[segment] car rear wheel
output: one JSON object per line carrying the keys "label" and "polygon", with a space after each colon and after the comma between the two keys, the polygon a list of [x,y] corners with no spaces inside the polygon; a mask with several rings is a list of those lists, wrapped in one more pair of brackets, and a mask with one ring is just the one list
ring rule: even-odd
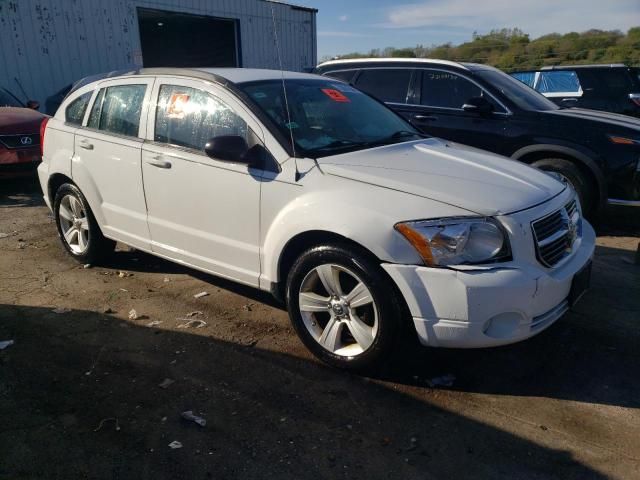
{"label": "car rear wheel", "polygon": [[377,264],[361,253],[340,245],[327,245],[313,248],[303,253],[294,264],[289,274],[287,284],[287,303],[290,318],[295,329],[305,345],[321,360],[336,367],[356,370],[371,369],[392,352],[399,329],[402,313],[396,292],[389,283],[391,281]]}
{"label": "car rear wheel", "polygon": [[590,215],[595,209],[597,202],[597,194],[596,187],[591,180],[582,171],[578,166],[569,160],[554,158],[550,158],[537,161],[532,165],[543,170],[556,173],[569,183],[576,192],[579,198],[583,213],[586,216]]}
{"label": "car rear wheel", "polygon": [[82,263],[95,263],[104,258],[115,249],[115,242],[104,237],[83,194],[75,185],[67,183],[62,185],[56,192],[54,203],[54,214],[59,235],[64,247],[75,259]]}

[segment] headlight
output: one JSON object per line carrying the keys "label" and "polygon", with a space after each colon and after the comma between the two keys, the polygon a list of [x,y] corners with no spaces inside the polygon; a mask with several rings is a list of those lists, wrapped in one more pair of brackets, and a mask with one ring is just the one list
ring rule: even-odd
{"label": "headlight", "polygon": [[502,229],[495,221],[479,218],[450,218],[437,220],[405,222],[396,224],[395,228],[414,246],[427,266],[442,266],[464,264],[475,264],[510,259],[510,251],[508,241]]}

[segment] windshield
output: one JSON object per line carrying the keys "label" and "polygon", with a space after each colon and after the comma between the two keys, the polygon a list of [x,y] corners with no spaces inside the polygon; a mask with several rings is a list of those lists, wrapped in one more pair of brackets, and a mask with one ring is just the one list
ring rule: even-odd
{"label": "windshield", "polygon": [[282,80],[261,81],[238,85],[273,122],[288,143],[292,135],[297,154],[315,158],[333,155],[398,142],[417,139],[423,137],[409,124],[382,104],[347,84],[333,80],[311,79],[307,80],[286,80],[287,99],[290,112],[290,119],[285,108]]}
{"label": "windshield", "polygon": [[508,99],[518,107],[524,110],[542,111],[551,110],[557,110],[559,107],[554,103],[522,82],[505,73],[494,70],[478,70],[476,74],[502,93]]}
{"label": "windshield", "polygon": [[4,89],[0,87],[0,107],[23,107],[22,103],[14,97],[11,93]]}

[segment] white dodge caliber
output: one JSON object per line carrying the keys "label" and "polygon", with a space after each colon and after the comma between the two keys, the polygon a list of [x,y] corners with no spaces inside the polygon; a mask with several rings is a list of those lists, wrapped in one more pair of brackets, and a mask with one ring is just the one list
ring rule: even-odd
{"label": "white dodge caliber", "polygon": [[583,219],[575,193],[565,184],[540,171],[502,157],[435,138],[426,138],[381,103],[339,81],[313,75],[249,69],[145,69],[88,83],[71,94],[43,128],[43,161],[38,170],[45,200],[53,212],[65,250],[82,263],[93,263],[105,258],[117,241],[164,258],[273,293],[286,303],[293,326],[306,346],[319,358],[335,366],[359,369],[377,364],[394,350],[401,329],[408,326],[424,345],[439,347],[490,347],[520,341],[541,332],[563,315],[587,290],[595,241],[594,229]]}

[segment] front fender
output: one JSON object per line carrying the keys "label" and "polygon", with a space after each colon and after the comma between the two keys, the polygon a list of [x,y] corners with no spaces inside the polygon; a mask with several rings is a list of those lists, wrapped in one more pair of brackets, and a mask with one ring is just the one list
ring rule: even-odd
{"label": "front fender", "polygon": [[261,284],[275,283],[279,281],[278,268],[280,258],[290,240],[305,232],[322,231],[336,234],[356,242],[374,255],[382,262],[406,264],[418,264],[422,262],[418,254],[393,227],[399,221],[450,216],[469,215],[468,211],[417,196],[335,177],[330,177],[331,188],[305,189],[301,192],[299,186],[269,185],[263,192],[262,224],[264,229],[262,255],[262,273]]}

